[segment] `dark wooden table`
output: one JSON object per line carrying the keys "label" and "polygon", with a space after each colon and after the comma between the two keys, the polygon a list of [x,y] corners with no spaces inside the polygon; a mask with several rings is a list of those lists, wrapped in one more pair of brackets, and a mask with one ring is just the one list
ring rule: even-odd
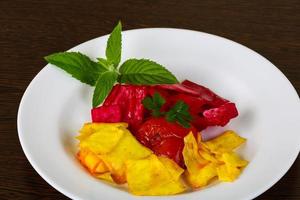
{"label": "dark wooden table", "polygon": [[[222,36],[243,44],[263,55],[270,60],[287,76],[299,93],[300,89],[300,68],[299,64],[300,50],[300,0],[291,0],[283,1],[279,0],[267,1],[254,0],[250,1],[208,1],[204,0],[176,1],[160,1],[156,0],[148,1],[102,1],[90,0],[82,1],[20,0],[0,0],[0,7],[0,199],[68,199],[49,185],[36,173],[27,160],[20,146],[17,133],[16,120],[18,105],[24,91],[32,79],[45,65],[44,56],[54,52],[65,50],[90,39],[109,33],[117,21],[121,19],[125,29],[131,29],[149,27],[172,27],[198,30]],[[299,157],[286,175],[274,186],[256,199],[263,200],[293,200],[300,199],[300,161]]]}

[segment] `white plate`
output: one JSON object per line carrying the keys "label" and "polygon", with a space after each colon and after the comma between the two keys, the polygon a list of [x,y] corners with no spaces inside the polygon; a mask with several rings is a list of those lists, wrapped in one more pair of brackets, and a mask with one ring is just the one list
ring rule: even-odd
{"label": "white plate", "polygon": [[[288,170],[298,155],[300,144],[300,103],[298,95],[286,77],[273,65],[267,60],[253,51],[239,44],[223,38],[204,33],[186,30],[174,29],[156,28],[152,29],[142,29],[123,32],[123,61],[128,58],[149,58],[162,64],[172,71],[180,80],[187,79],[203,84],[222,96],[236,103],[240,113],[239,117],[233,120],[227,128],[231,128],[248,139],[247,144],[241,150],[242,155],[251,162],[237,181],[231,183],[214,184],[202,190],[174,196],[163,197],[163,199],[174,199],[237,200],[252,199],[265,191],[278,181]],[[90,176],[76,160],[77,142],[74,138],[84,122],[90,121],[90,115],[92,88],[77,81],[61,70],[48,64],[32,81],[26,91],[20,104],[18,116],[18,129],[20,141],[27,158],[38,173],[50,184],[59,191],[73,199],[91,200],[102,199],[141,199],[120,189],[111,186]],[[107,36],[103,36],[89,41],[75,47],[70,51],[80,51],[93,58],[104,56]],[[158,197],[146,197],[142,199],[155,199]]]}

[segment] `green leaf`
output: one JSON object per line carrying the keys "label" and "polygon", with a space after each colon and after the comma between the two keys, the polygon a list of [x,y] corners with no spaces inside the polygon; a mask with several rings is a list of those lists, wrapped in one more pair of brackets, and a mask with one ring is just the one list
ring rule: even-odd
{"label": "green leaf", "polygon": [[118,73],[114,71],[106,71],[100,75],[96,83],[96,84],[93,96],[93,107],[96,107],[102,103],[104,99],[105,99],[112,89],[118,77]]}
{"label": "green leaf", "polygon": [[108,62],[112,63],[115,67],[115,68],[119,65],[121,58],[121,46],[122,48],[121,40],[122,40],[121,36],[122,26],[120,21],[115,28],[114,28],[109,37],[107,42],[106,53],[106,57]]}
{"label": "green leaf", "polygon": [[179,118],[176,118],[178,124],[179,124],[185,128],[190,128],[190,124],[189,121],[186,120],[181,117],[177,117]]}
{"label": "green leaf", "polygon": [[107,69],[102,65],[98,63],[93,61],[88,57],[86,55],[82,54],[79,52],[62,52],[60,53],[56,53],[46,56],[45,59],[47,62],[57,66],[67,72],[75,78],[79,80],[84,83],[86,83],[92,86],[94,86],[100,74],[106,71]]}
{"label": "green leaf", "polygon": [[155,117],[158,117],[164,114],[160,111],[161,107],[165,104],[166,101],[165,100],[159,93],[155,92],[152,98],[150,97],[148,97],[144,98],[142,102],[145,108],[152,111],[152,115]]}
{"label": "green leaf", "polygon": [[157,92],[155,92],[153,96],[153,101],[156,106],[160,108],[166,103],[166,100]]}
{"label": "green leaf", "polygon": [[159,64],[153,61],[145,59],[130,59],[126,61],[121,65],[119,70],[121,74],[120,78],[120,82],[124,83],[137,84],[149,85],[158,84],[171,84],[178,83],[178,81],[174,75],[169,71],[165,68]]}
{"label": "green leaf", "polygon": [[167,121],[171,122],[175,122],[176,121],[181,125],[186,128],[188,128],[190,127],[190,123],[192,119],[192,117],[189,112],[189,106],[185,103],[183,101],[179,101],[166,113],[166,117]]}
{"label": "green leaf", "polygon": [[102,58],[97,58],[99,64],[100,64],[106,67],[107,69],[109,65],[112,65],[112,63],[108,62],[106,59]]}
{"label": "green leaf", "polygon": [[99,64],[100,64],[106,67],[107,69],[107,70],[111,71],[115,71],[118,69],[115,69],[114,65],[107,60],[103,58],[97,58]]}

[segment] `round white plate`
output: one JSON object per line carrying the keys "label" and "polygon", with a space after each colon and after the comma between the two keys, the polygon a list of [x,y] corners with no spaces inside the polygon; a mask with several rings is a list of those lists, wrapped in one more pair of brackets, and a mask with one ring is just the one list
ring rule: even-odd
{"label": "round white plate", "polygon": [[[246,145],[239,152],[251,162],[239,178],[234,183],[226,183],[214,184],[200,190],[179,195],[163,197],[163,199],[185,199],[192,200],[197,199],[214,200],[218,199],[227,200],[241,200],[252,199],[265,191],[278,181],[288,170],[298,155],[300,144],[300,103],[298,95],[289,81],[276,67],[263,57],[244,46],[223,38],[208,34],[194,31],[176,29],[155,28],[123,31],[122,60],[129,58],[148,58],[156,61],[165,66],[177,76],[179,80],[188,79],[208,87],[220,95],[236,103],[240,114],[236,119],[232,120],[226,128],[235,130],[242,136],[248,139]],[[84,122],[90,121],[91,100],[93,89],[72,78],[68,74],[53,66],[47,64],[28,86],[20,104],[18,116],[18,129],[20,141],[27,158],[38,173],[50,184],[60,192],[73,199],[91,200],[102,199],[141,199],[119,188],[114,187],[94,178],[88,174],[78,162],[75,157],[77,149],[77,142],[74,138]],[[107,36],[103,36],[89,41],[75,47],[69,51],[79,51],[86,54],[92,58],[103,57],[105,51]],[[155,199],[159,197],[146,197],[142,199]]]}

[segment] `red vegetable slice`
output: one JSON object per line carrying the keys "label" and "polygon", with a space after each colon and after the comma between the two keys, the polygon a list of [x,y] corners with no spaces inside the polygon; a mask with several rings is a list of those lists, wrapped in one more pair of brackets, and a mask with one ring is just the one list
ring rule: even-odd
{"label": "red vegetable slice", "polygon": [[[115,106],[119,108],[118,113],[121,117],[119,118],[119,122],[127,122],[129,125],[129,127],[134,133],[143,121],[145,114],[145,110],[142,104],[142,100],[145,98],[148,93],[148,87],[146,86],[126,85],[122,85],[119,84],[115,85],[103,104],[104,105],[97,108],[102,112],[102,114],[98,114],[97,110],[95,111],[92,110],[92,118],[95,123],[94,119],[98,120],[99,123],[102,119],[102,122],[109,122],[104,116],[114,115],[107,112],[114,112],[114,110],[109,110],[108,107]],[[103,115],[99,118],[98,115]]]}
{"label": "red vegetable slice", "polygon": [[183,139],[191,130],[196,137],[197,131],[193,126],[190,128],[185,128],[180,125],[176,123],[172,123],[167,121],[163,118],[151,118],[144,122],[138,130],[136,136],[139,141],[143,144],[151,149],[158,155],[164,155],[172,159],[179,164],[183,165],[182,155],[181,154],[183,146]]}
{"label": "red vegetable slice", "polygon": [[231,119],[237,116],[238,116],[238,112],[234,103],[227,103],[223,105],[222,105],[219,107],[207,110],[203,112],[203,115],[209,125],[214,125],[225,126],[229,121]]}
{"label": "red vegetable slice", "polygon": [[158,86],[152,86],[148,88],[148,91],[149,95],[153,96],[156,92],[160,94],[164,99],[167,99],[172,95],[174,94],[170,93],[172,92],[165,89],[161,88]]}
{"label": "red vegetable slice", "polygon": [[128,122],[130,126],[131,129],[135,132],[139,127],[142,122],[143,122],[145,114],[145,109],[142,103],[142,100],[146,97],[147,93],[147,87],[143,86],[136,86],[132,88],[131,89],[131,94],[129,95],[128,104],[127,102],[128,108],[127,112],[125,112],[124,121]]}
{"label": "red vegetable slice", "polygon": [[213,106],[219,106],[225,103],[230,102],[228,100],[224,99],[221,97],[217,95],[209,89],[203,86],[197,84],[188,80],[186,80],[182,82],[182,86],[183,85],[192,90],[196,92],[197,92],[198,96],[205,100]]}
{"label": "red vegetable slice", "polygon": [[118,85],[115,85],[110,93],[105,100],[103,104],[104,105],[113,105],[117,104],[119,98],[121,98],[123,94],[122,91],[119,91],[122,89],[120,84],[116,84]]}
{"label": "red vegetable slice", "polygon": [[154,146],[152,150],[153,150],[156,155],[162,155],[167,157],[173,160],[177,163],[182,167],[184,167],[183,157],[182,152],[184,145],[183,139],[175,137],[169,137],[169,138],[162,140],[158,145]]}
{"label": "red vegetable slice", "polygon": [[126,86],[124,85],[116,84],[118,85],[115,85],[110,93],[104,102],[103,105],[120,105],[121,109],[123,110],[126,105],[126,104],[128,100],[128,93],[130,92]]}
{"label": "red vegetable slice", "polygon": [[189,107],[189,112],[193,114],[196,114],[201,113],[205,110],[207,106],[206,105],[206,101],[201,98],[189,95],[183,93],[179,93],[179,94],[172,96],[168,99],[167,104],[169,104],[168,108],[174,105],[180,100],[184,101]]}
{"label": "red vegetable slice", "polygon": [[121,122],[122,117],[121,116],[121,110],[119,105],[111,105],[107,106],[101,106],[97,108],[93,108],[91,111],[92,119],[93,122],[106,122],[108,123]]}
{"label": "red vegetable slice", "polygon": [[151,146],[156,145],[157,138],[158,139],[164,139],[170,137],[184,138],[191,130],[195,135],[197,134],[197,130],[192,126],[191,128],[185,128],[182,126],[176,123],[166,121],[165,118],[161,117],[159,118],[151,118],[142,124],[138,131],[137,136],[140,140],[144,144],[147,146]]}
{"label": "red vegetable slice", "polygon": [[193,116],[193,121],[191,122],[194,127],[197,128],[198,131],[202,131],[203,130],[209,126],[210,126],[209,122],[202,116],[198,115],[193,115],[192,118]]}
{"label": "red vegetable slice", "polygon": [[200,95],[198,93],[198,92],[181,84],[161,84],[163,85],[158,85],[155,87],[168,90],[175,91],[179,93],[185,93],[196,96]]}
{"label": "red vegetable slice", "polygon": [[181,83],[183,84],[161,85],[156,87],[172,92],[172,95],[168,96],[166,106],[165,104],[164,108],[168,108],[170,107],[179,100],[183,100],[190,108],[190,112],[193,116],[192,124],[199,130],[203,130],[209,126],[225,126],[230,120],[238,115],[237,109],[234,104],[216,94],[209,89],[203,86],[197,84],[188,80],[186,80]]}

